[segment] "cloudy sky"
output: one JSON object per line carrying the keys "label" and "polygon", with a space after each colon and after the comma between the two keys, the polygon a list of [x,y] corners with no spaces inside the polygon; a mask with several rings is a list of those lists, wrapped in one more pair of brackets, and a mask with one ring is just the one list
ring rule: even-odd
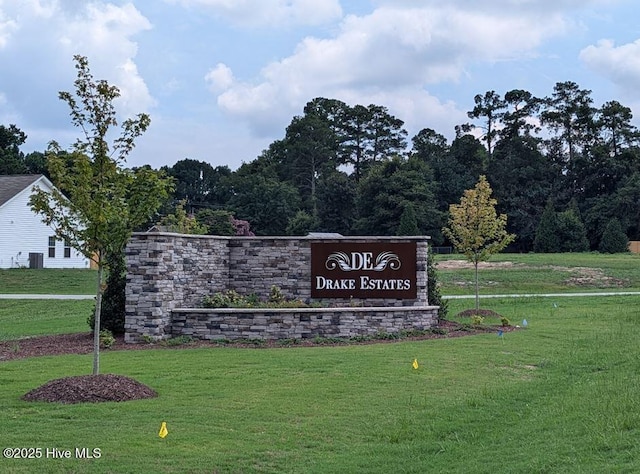
{"label": "cloudy sky", "polygon": [[149,113],[153,123],[129,158],[128,166],[149,164],[156,168],[187,158],[235,168],[256,158],[271,142],[282,137],[293,116],[301,114],[304,104],[315,97],[339,98],[351,105],[382,105],[404,122],[410,137],[427,126],[452,139],[454,125],[468,121],[465,113],[473,107],[473,95],[493,90],[501,94],[512,89],[525,89],[540,97],[550,95],[556,82],[573,81],[590,90],[597,106],[612,99],[632,108],[640,119],[640,27],[637,0],[133,0],[125,1],[52,0],[0,0],[0,125],[15,124],[29,135],[22,151],[44,151],[50,139],[67,148],[79,134],[71,127],[66,104],[58,100],[58,91],[72,91],[75,74],[73,54],[87,55],[94,77],[117,85],[123,94],[116,104],[123,117],[141,112]]}

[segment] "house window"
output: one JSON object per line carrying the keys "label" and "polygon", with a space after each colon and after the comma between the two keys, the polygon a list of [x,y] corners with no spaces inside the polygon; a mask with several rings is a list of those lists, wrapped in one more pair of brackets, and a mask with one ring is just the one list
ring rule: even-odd
{"label": "house window", "polygon": [[55,254],[56,240],[55,236],[50,236],[48,239],[48,257],[51,258],[55,258]]}
{"label": "house window", "polygon": [[71,245],[69,240],[67,239],[65,239],[64,248],[64,258],[71,258]]}

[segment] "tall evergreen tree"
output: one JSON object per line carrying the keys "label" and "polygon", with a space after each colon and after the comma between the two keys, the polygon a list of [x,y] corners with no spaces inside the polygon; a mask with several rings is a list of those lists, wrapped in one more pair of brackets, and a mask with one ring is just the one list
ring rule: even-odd
{"label": "tall evergreen tree", "polygon": [[413,146],[411,152],[411,156],[425,162],[433,172],[433,178],[436,185],[436,196],[438,211],[447,212],[449,204],[459,197],[466,188],[475,182],[475,178],[468,180],[464,180],[465,167],[457,163],[451,158],[450,148],[445,137],[429,127],[419,131],[412,139]]}
{"label": "tall evergreen tree", "polygon": [[323,172],[319,179],[317,191],[318,209],[318,215],[317,230],[325,232],[333,232],[345,235],[351,234],[356,216],[356,188],[354,180],[349,177],[345,172],[335,170],[328,172]]}
{"label": "tall evergreen tree", "polygon": [[24,155],[20,150],[20,146],[26,142],[27,135],[15,125],[13,124],[6,127],[0,124],[0,174],[4,175],[17,174],[27,174],[29,171],[24,161]]}
{"label": "tall evergreen tree", "polygon": [[558,225],[557,231],[561,246],[559,251],[566,252],[584,252],[589,250],[589,241],[587,237],[586,229],[578,213],[574,209],[570,208],[562,212],[558,213],[557,219]]}
{"label": "tall evergreen tree", "polygon": [[488,154],[490,158],[493,153],[493,145],[499,130],[498,124],[501,118],[504,114],[503,110],[505,109],[506,105],[505,101],[494,90],[486,92],[484,95],[477,94],[474,98],[475,105],[472,111],[467,114],[469,118],[484,118],[484,124],[480,127],[484,130],[483,139],[486,144]]}
{"label": "tall evergreen tree", "polygon": [[[459,135],[449,146],[438,150],[439,146],[443,144],[439,135],[431,133],[428,128],[418,134],[414,139],[413,155],[425,161],[432,170],[438,210],[444,213],[448,212],[450,204],[457,202],[466,189],[473,187],[485,170],[487,159],[487,151],[480,141],[470,134]],[[431,143],[424,141],[425,136],[430,136]],[[427,135],[422,135],[425,130]],[[425,153],[425,148],[430,151]]]}
{"label": "tall evergreen tree", "polygon": [[341,163],[353,166],[355,181],[358,182],[373,164],[401,153],[405,151],[407,131],[403,128],[404,122],[388,113],[387,108],[373,104],[367,107],[358,104],[348,110],[345,128],[344,140],[342,144]]}
{"label": "tall evergreen tree", "polygon": [[590,90],[582,89],[575,82],[568,81],[556,83],[552,95],[544,99],[544,108],[541,114],[542,123],[557,133],[566,146],[568,155],[567,160],[569,165],[573,164],[577,154],[587,146],[593,138],[594,116],[595,112]]}
{"label": "tall evergreen tree", "polygon": [[412,203],[408,202],[405,206],[400,218],[400,222],[397,230],[396,235],[401,236],[412,236],[419,235],[420,233],[414,208]]}
{"label": "tall evergreen tree", "polygon": [[233,187],[234,193],[229,202],[229,208],[237,218],[249,221],[256,235],[284,235],[289,221],[300,208],[300,200],[297,189],[287,182],[283,182],[274,177],[267,177],[257,174],[236,174]]}
{"label": "tall evergreen tree", "polygon": [[597,124],[601,132],[601,137],[610,155],[616,157],[620,155],[624,149],[637,144],[640,137],[640,133],[636,127],[631,123],[633,116],[631,109],[621,104],[617,101],[609,101],[602,106],[598,111]]}
{"label": "tall evergreen tree", "polygon": [[504,102],[508,110],[501,115],[503,128],[498,132],[501,139],[509,139],[517,137],[532,137],[534,133],[539,131],[539,127],[534,119],[540,108],[542,101],[534,96],[529,92],[524,90],[516,89],[505,93]]}
{"label": "tall evergreen tree", "polygon": [[524,252],[531,250],[536,232],[536,224],[540,219],[543,209],[542,205],[552,193],[554,178],[553,169],[537,147],[539,141],[530,136],[509,135],[501,137],[496,146],[493,158],[487,168],[487,174],[496,198],[500,204],[498,208],[508,216],[509,232],[518,234],[517,249]]}
{"label": "tall evergreen tree", "polygon": [[285,138],[283,142],[283,164],[284,178],[297,188],[302,201],[302,206],[313,216],[317,216],[318,209],[317,196],[317,182],[323,169],[335,169],[336,163],[336,144],[337,138],[332,129],[331,125],[323,114],[310,113],[300,117],[295,117],[287,128]]}
{"label": "tall evergreen tree", "polygon": [[536,232],[533,244],[533,250],[537,253],[552,253],[559,252],[561,247],[559,237],[557,233],[558,225],[556,211],[552,200],[548,199],[536,229]]}
{"label": "tall evergreen tree", "polygon": [[628,251],[629,241],[618,219],[612,217],[609,221],[604,231],[599,247],[599,251],[605,253],[622,253]]}
{"label": "tall evergreen tree", "polygon": [[175,186],[174,197],[175,201],[185,200],[187,211],[192,212],[205,208],[223,208],[230,197],[230,192],[228,181],[232,171],[226,166],[219,166],[215,168],[207,162],[190,159],[184,159],[177,162],[172,166],[162,168],[168,175],[174,178]]}
{"label": "tall evergreen tree", "polygon": [[595,109],[592,104],[591,91],[582,89],[574,82],[568,81],[555,84],[552,95],[543,100],[543,108],[540,114],[540,118],[543,125],[557,135],[548,140],[549,145],[557,152],[553,157],[560,168],[560,172],[563,179],[563,185],[570,193],[569,199],[573,197],[580,197],[583,191],[582,184],[583,170],[588,164],[588,157],[590,149],[594,144],[596,138]]}
{"label": "tall evergreen tree", "polygon": [[414,157],[407,160],[397,157],[375,165],[360,182],[357,189],[357,203],[358,218],[355,225],[355,231],[362,235],[395,235],[405,206],[409,203],[413,204],[420,233],[431,235],[437,240],[441,240],[440,232],[435,226],[443,224],[442,214],[436,208],[434,191],[435,187],[430,170],[423,162]]}

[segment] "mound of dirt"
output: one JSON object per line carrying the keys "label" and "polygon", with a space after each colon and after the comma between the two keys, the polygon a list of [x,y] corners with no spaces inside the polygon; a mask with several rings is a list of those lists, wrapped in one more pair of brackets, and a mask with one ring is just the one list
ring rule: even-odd
{"label": "mound of dirt", "polygon": [[128,377],[110,374],[91,375],[67,377],[50,381],[24,395],[22,399],[26,401],[39,401],[69,404],[91,402],[105,402],[112,401],[119,402],[157,397],[157,393],[150,388]]}
{"label": "mound of dirt", "polygon": [[[440,269],[452,270],[461,269],[474,269],[474,264],[466,260],[445,260],[437,262],[437,268]],[[478,263],[478,269],[490,269],[511,268],[515,266],[522,267],[525,265],[521,264],[515,264],[514,262],[506,261],[495,262],[483,261]]]}
{"label": "mound of dirt", "polygon": [[460,317],[470,317],[474,316],[489,317],[501,318],[503,316],[498,313],[492,310],[484,309],[469,309],[460,312],[455,316]]}

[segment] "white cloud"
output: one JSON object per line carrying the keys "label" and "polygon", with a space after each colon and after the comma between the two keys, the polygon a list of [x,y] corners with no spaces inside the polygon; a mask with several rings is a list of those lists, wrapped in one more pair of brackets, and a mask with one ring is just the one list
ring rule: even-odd
{"label": "white cloud", "polygon": [[35,130],[40,127],[48,131],[59,130],[47,139],[56,139],[65,133],[69,126],[67,107],[58,100],[57,93],[61,90],[72,91],[75,74],[72,61],[73,54],[87,56],[93,76],[97,79],[105,79],[119,88],[122,93],[117,105],[119,112],[126,116],[147,111],[154,106],[155,102],[136,66],[137,45],[132,37],[152,27],[149,22],[130,2],[119,6],[113,3],[91,2],[72,0],[27,0],[23,2],[4,2],[0,1],[0,15],[14,25],[10,39],[0,51],[0,62],[13,65],[0,76],[0,92],[6,96],[6,109],[14,111],[20,120],[18,125],[32,137],[36,136]]}
{"label": "white cloud", "polygon": [[339,0],[206,0],[165,0],[170,3],[177,3],[190,8],[200,8],[243,27],[297,25],[320,25],[338,19],[343,15]]}
{"label": "white cloud", "polygon": [[616,46],[613,40],[601,40],[595,45],[591,45],[583,49],[580,53],[580,59],[590,68],[613,82],[628,94],[634,97],[639,100],[638,85],[640,81],[640,38],[634,42]]}
{"label": "white cloud", "polygon": [[155,104],[143,79],[138,72],[134,59],[137,53],[137,44],[131,40],[132,36],[152,27],[149,22],[131,3],[120,6],[96,3],[87,5],[82,15],[74,18],[65,17],[68,26],[62,30],[64,34],[56,39],[68,56],[78,53],[88,57],[94,77],[108,80],[118,86],[121,91],[120,105],[124,114],[129,115],[147,110]]}
{"label": "white cloud", "polygon": [[0,9],[0,49],[4,48],[17,28],[17,23],[13,20],[7,18],[5,14]]}
{"label": "white cloud", "polygon": [[52,17],[55,13],[58,7],[59,2],[55,0],[22,0],[22,8],[31,12],[35,16],[44,18],[48,18]]}
{"label": "white cloud", "polygon": [[430,94],[426,91],[417,87],[407,87],[390,91],[378,91],[364,94],[353,91],[344,92],[339,94],[339,98],[352,106],[356,104],[366,105],[373,104],[386,106],[391,114],[405,122],[404,127],[409,132],[409,139],[424,128],[432,128],[446,136],[452,139],[454,127],[459,124],[468,121],[467,113],[461,110],[451,101],[444,102]]}
{"label": "white cloud", "polygon": [[[486,90],[528,89],[541,94],[550,93],[553,83],[567,76],[601,93],[614,81],[637,98],[634,109],[640,109],[637,89],[639,45],[629,40],[596,43],[599,38],[637,38],[634,0],[229,0],[0,0],[0,63],[5,64],[0,81],[0,123],[15,123],[29,135],[26,147],[43,150],[52,138],[66,146],[78,135],[68,119],[68,107],[56,97],[59,90],[73,91],[73,54],[87,55],[95,79],[105,79],[122,89],[117,111],[127,114],[149,111],[153,123],[136,148],[132,163],[170,164],[184,157],[228,163],[252,159],[272,141],[282,136],[293,115],[301,114],[305,103],[315,97],[337,98],[351,104],[380,104],[406,123],[410,136],[427,126],[450,137],[454,125],[464,122],[474,94]],[[576,44],[594,44],[581,53],[582,62],[606,77],[594,87],[595,74],[585,75],[575,52]]]}
{"label": "white cloud", "polygon": [[[277,105],[277,101],[279,97],[278,92],[273,84],[266,82],[254,87],[240,83],[222,94],[218,98],[218,105],[224,110],[232,115],[247,120],[252,131],[259,136],[267,136],[279,132],[286,123],[286,117],[291,118],[292,112],[296,107],[289,103]],[[251,113],[250,118],[245,114]]]}
{"label": "white cloud", "polygon": [[226,65],[222,63],[218,63],[215,67],[209,70],[205,77],[205,81],[209,84],[210,88],[213,92],[220,92],[229,89],[234,83],[233,71]]}
{"label": "white cloud", "polygon": [[[489,14],[479,10],[455,8],[448,5],[417,8],[403,8],[390,3],[365,16],[349,16],[344,19],[337,35],[330,39],[309,37],[299,43],[292,55],[266,65],[255,81],[237,82],[218,96],[218,104],[228,114],[248,120],[255,132],[271,133],[283,125],[283,120],[299,112],[307,101],[318,96],[337,98],[349,96],[359,103],[367,103],[362,99],[375,94],[388,96],[388,102],[379,102],[391,108],[391,101],[421,103],[424,99],[424,86],[460,80],[469,65],[479,61],[494,62],[534,54],[537,47],[546,39],[567,31],[571,26],[561,14],[548,11],[522,15],[515,9]],[[443,108],[443,104],[436,104],[436,109]],[[431,97],[431,106],[437,102]]]}
{"label": "white cloud", "polygon": [[118,101],[118,105],[125,115],[133,115],[144,111],[156,105],[156,101],[150,94],[145,82],[138,72],[137,66],[132,59],[128,58],[117,67],[114,82],[118,85],[121,95]]}
{"label": "white cloud", "polygon": [[148,130],[137,142],[136,148],[127,160],[127,166],[141,166],[149,163],[149,157],[153,157],[152,166],[157,167],[166,165],[171,166],[181,159],[187,158],[205,161],[215,166],[228,164],[232,169],[238,167],[242,161],[248,162],[254,159],[260,151],[267,148],[272,138],[257,138],[249,133],[246,128],[239,124],[228,121],[219,123],[188,117],[164,117],[160,115],[154,115]]}

